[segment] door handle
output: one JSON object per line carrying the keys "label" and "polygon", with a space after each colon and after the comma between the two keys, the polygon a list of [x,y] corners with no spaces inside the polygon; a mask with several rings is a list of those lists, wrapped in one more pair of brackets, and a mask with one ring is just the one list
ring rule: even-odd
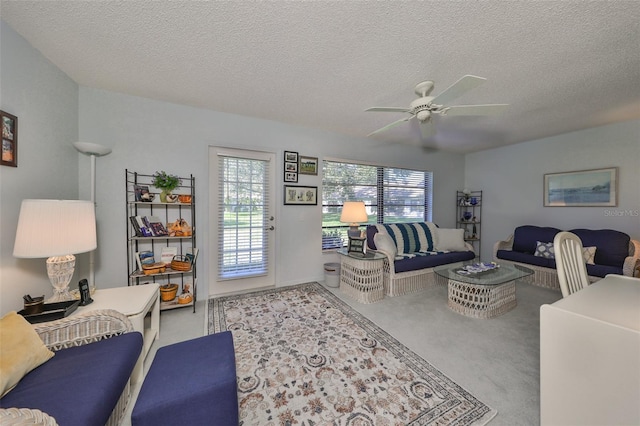
{"label": "door handle", "polygon": [[275,228],[273,225],[267,228],[267,230],[269,230],[273,231]]}

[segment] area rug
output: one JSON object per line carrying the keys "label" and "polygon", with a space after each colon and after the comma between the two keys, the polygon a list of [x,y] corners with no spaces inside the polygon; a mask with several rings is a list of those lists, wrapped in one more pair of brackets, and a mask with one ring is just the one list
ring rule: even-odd
{"label": "area rug", "polygon": [[484,425],[496,415],[496,411],[486,405],[319,284],[309,283],[225,297],[209,299],[208,321],[209,333],[232,330],[236,355],[240,425],[298,425],[303,426],[326,425]]}

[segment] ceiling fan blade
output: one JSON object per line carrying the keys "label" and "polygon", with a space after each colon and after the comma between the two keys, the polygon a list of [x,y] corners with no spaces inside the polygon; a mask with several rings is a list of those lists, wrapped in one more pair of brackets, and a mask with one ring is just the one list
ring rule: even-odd
{"label": "ceiling fan blade", "polygon": [[371,111],[386,112],[409,112],[409,109],[405,108],[395,107],[374,107],[364,110],[367,112]]}
{"label": "ceiling fan blade", "polygon": [[434,125],[432,120],[427,120],[427,121],[419,123],[419,126],[421,134],[423,140],[427,139],[435,134],[435,125]]}
{"label": "ceiling fan blade", "polygon": [[487,104],[485,105],[466,105],[454,106],[446,108],[443,114],[447,116],[466,115],[482,115],[486,116],[491,115],[497,115],[505,111],[510,104]]}
{"label": "ceiling fan blade", "polygon": [[406,117],[391,123],[367,135],[367,136],[371,136],[378,133],[388,130],[404,122],[406,122],[413,118],[415,116],[411,115],[413,116]]}
{"label": "ceiling fan blade", "polygon": [[452,85],[446,89],[432,100],[432,103],[439,105],[445,105],[449,103],[453,100],[459,97],[468,91],[480,85],[487,80],[484,78],[471,75],[465,75]]}

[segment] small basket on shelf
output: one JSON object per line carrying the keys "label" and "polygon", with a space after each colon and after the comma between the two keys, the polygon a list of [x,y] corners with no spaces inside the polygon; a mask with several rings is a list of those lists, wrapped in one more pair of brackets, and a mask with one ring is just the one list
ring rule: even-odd
{"label": "small basket on shelf", "polygon": [[166,269],[166,265],[164,263],[160,262],[156,262],[151,264],[146,265],[142,265],[142,268],[144,275],[149,275],[153,274],[164,273]]}
{"label": "small basket on shelf", "polygon": [[178,284],[177,284],[172,283],[160,286],[161,301],[165,302],[169,302],[174,300],[176,296],[178,289]]}
{"label": "small basket on shelf", "polygon": [[189,271],[191,268],[191,261],[185,256],[181,255],[177,255],[172,258],[170,265],[170,266],[172,270],[184,272]]}

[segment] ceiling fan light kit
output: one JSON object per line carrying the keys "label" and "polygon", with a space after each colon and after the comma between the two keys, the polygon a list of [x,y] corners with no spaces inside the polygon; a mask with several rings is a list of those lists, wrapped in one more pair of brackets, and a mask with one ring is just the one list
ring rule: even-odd
{"label": "ceiling fan light kit", "polygon": [[434,82],[429,80],[418,83],[413,91],[420,97],[410,103],[409,108],[391,107],[372,107],[364,111],[391,112],[403,112],[408,113],[409,117],[402,118],[369,134],[369,136],[382,132],[415,118],[420,122],[420,130],[423,139],[433,136],[435,132],[435,127],[431,119],[434,114],[445,115],[482,115],[486,116],[499,114],[507,108],[508,104],[461,105],[455,106],[444,106],[448,103],[485,82],[485,78],[469,75],[465,75],[460,79],[437,96],[429,96],[435,86]]}

